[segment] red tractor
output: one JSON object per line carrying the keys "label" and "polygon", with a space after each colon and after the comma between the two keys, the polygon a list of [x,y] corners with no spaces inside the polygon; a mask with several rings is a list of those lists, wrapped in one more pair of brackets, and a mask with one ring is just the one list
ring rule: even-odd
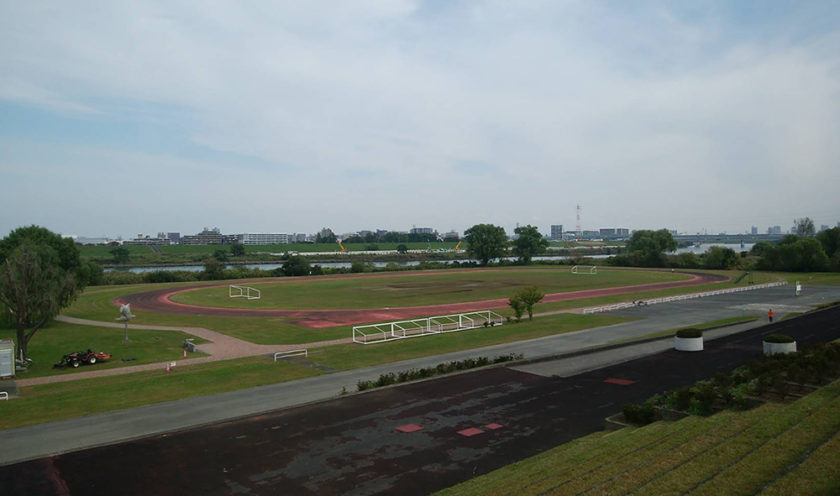
{"label": "red tractor", "polygon": [[68,367],[78,368],[81,364],[88,364],[92,365],[100,361],[110,359],[112,355],[101,352],[95,352],[90,349],[85,351],[81,351],[65,354],[62,358],[60,362],[54,365],[55,368]]}

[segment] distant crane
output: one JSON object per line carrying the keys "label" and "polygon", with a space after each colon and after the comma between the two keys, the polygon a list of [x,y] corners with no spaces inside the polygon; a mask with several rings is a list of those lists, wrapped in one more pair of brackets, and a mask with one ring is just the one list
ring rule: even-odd
{"label": "distant crane", "polygon": [[341,254],[342,253],[346,253],[347,250],[346,249],[341,242],[341,240],[337,240],[337,243],[340,249]]}
{"label": "distant crane", "polygon": [[462,243],[462,241],[458,241],[458,242],[454,248],[453,252],[454,251],[458,251],[459,250]]}

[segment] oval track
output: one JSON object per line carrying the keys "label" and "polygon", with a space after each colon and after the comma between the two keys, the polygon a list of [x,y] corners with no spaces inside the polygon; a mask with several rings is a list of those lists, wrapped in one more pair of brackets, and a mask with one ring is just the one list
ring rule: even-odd
{"label": "oval track", "polygon": [[[188,305],[174,302],[169,299],[174,294],[208,287],[227,286],[230,282],[220,283],[200,284],[186,287],[158,289],[125,295],[114,300],[115,304],[129,303],[136,310],[185,315],[231,317],[278,317],[290,319],[293,323],[312,328],[319,328],[366,323],[378,321],[399,320],[435,315],[441,315],[506,307],[509,299],[505,298],[458,303],[392,308],[381,308],[301,310],[285,309],[237,309]],[[598,297],[726,282],[730,277],[713,274],[688,272],[678,272],[682,274],[692,275],[690,280],[655,283],[546,294],[543,303],[586,299]],[[290,280],[286,279],[263,279],[250,281],[241,281],[241,284],[262,284]],[[343,276],[348,277],[378,277],[374,276]],[[296,282],[307,278],[296,278]]]}

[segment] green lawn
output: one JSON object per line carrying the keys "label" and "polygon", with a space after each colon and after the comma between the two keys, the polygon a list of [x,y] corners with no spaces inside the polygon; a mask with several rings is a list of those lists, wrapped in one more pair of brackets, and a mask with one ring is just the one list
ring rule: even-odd
{"label": "green lawn", "polygon": [[318,370],[281,361],[276,363],[265,357],[252,358],[215,362],[174,369],[170,374],[162,370],[21,388],[19,398],[9,401],[0,402],[0,429],[4,429],[146,405],[153,403],[193,397],[299,379],[320,374]]}
{"label": "green lawn", "polygon": [[261,291],[261,300],[230,298],[227,286],[209,288],[186,292],[173,296],[171,300],[186,304],[238,308],[291,308],[296,309],[397,307],[466,302],[509,297],[524,287],[536,286],[546,293],[567,292],[617,286],[623,286],[688,279],[685,274],[651,271],[633,271],[602,269],[597,275],[571,274],[567,266],[548,268],[510,268],[462,271],[438,271],[433,273],[406,275],[401,273],[354,278],[326,278],[302,280],[290,280],[252,285]]}
{"label": "green lawn", "polygon": [[840,489],[840,478],[836,469],[840,454],[840,382],[836,382],[789,405],[768,404],[747,412],[726,411],[707,418],[691,417],[672,423],[658,422],[642,428],[626,428],[619,431],[595,433],[440,492],[441,495],[546,494],[577,494],[588,492],[603,494],[704,494],[717,495],[766,493],[771,494],[837,494]]}
{"label": "green lawn", "polygon": [[[18,375],[18,379],[60,374],[71,374],[83,371],[116,368],[178,359],[182,357],[182,343],[185,338],[193,338],[195,343],[199,344],[206,341],[182,332],[170,331],[129,330],[129,344],[123,344],[124,329],[98,327],[75,325],[56,321],[35,333],[29,344],[29,355],[34,361],[27,372]],[[63,354],[90,349],[112,354],[112,359],[91,366],[85,365],[76,369],[70,368],[54,369],[53,364],[59,362]],[[8,338],[15,339],[15,332],[10,329],[0,329],[0,338]],[[202,356],[202,353],[192,353],[191,356]],[[124,358],[134,358],[135,360],[123,361]]]}

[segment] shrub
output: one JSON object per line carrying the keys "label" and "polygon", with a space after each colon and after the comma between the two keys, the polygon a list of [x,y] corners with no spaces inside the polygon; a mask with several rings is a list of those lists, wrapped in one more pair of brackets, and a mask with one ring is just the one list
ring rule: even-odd
{"label": "shrub", "polygon": [[689,328],[685,329],[681,329],[676,332],[676,336],[680,338],[697,338],[702,337],[702,331],[698,329],[694,328]]}
{"label": "shrub", "polygon": [[770,334],[764,337],[764,342],[773,343],[792,343],[796,341],[790,336],[783,334],[777,333],[773,333],[775,334]]}
{"label": "shrub", "polygon": [[630,403],[624,405],[622,409],[625,420],[629,423],[640,425],[645,425],[651,423],[657,419],[657,413],[652,404],[647,403],[639,404],[634,404]]}

